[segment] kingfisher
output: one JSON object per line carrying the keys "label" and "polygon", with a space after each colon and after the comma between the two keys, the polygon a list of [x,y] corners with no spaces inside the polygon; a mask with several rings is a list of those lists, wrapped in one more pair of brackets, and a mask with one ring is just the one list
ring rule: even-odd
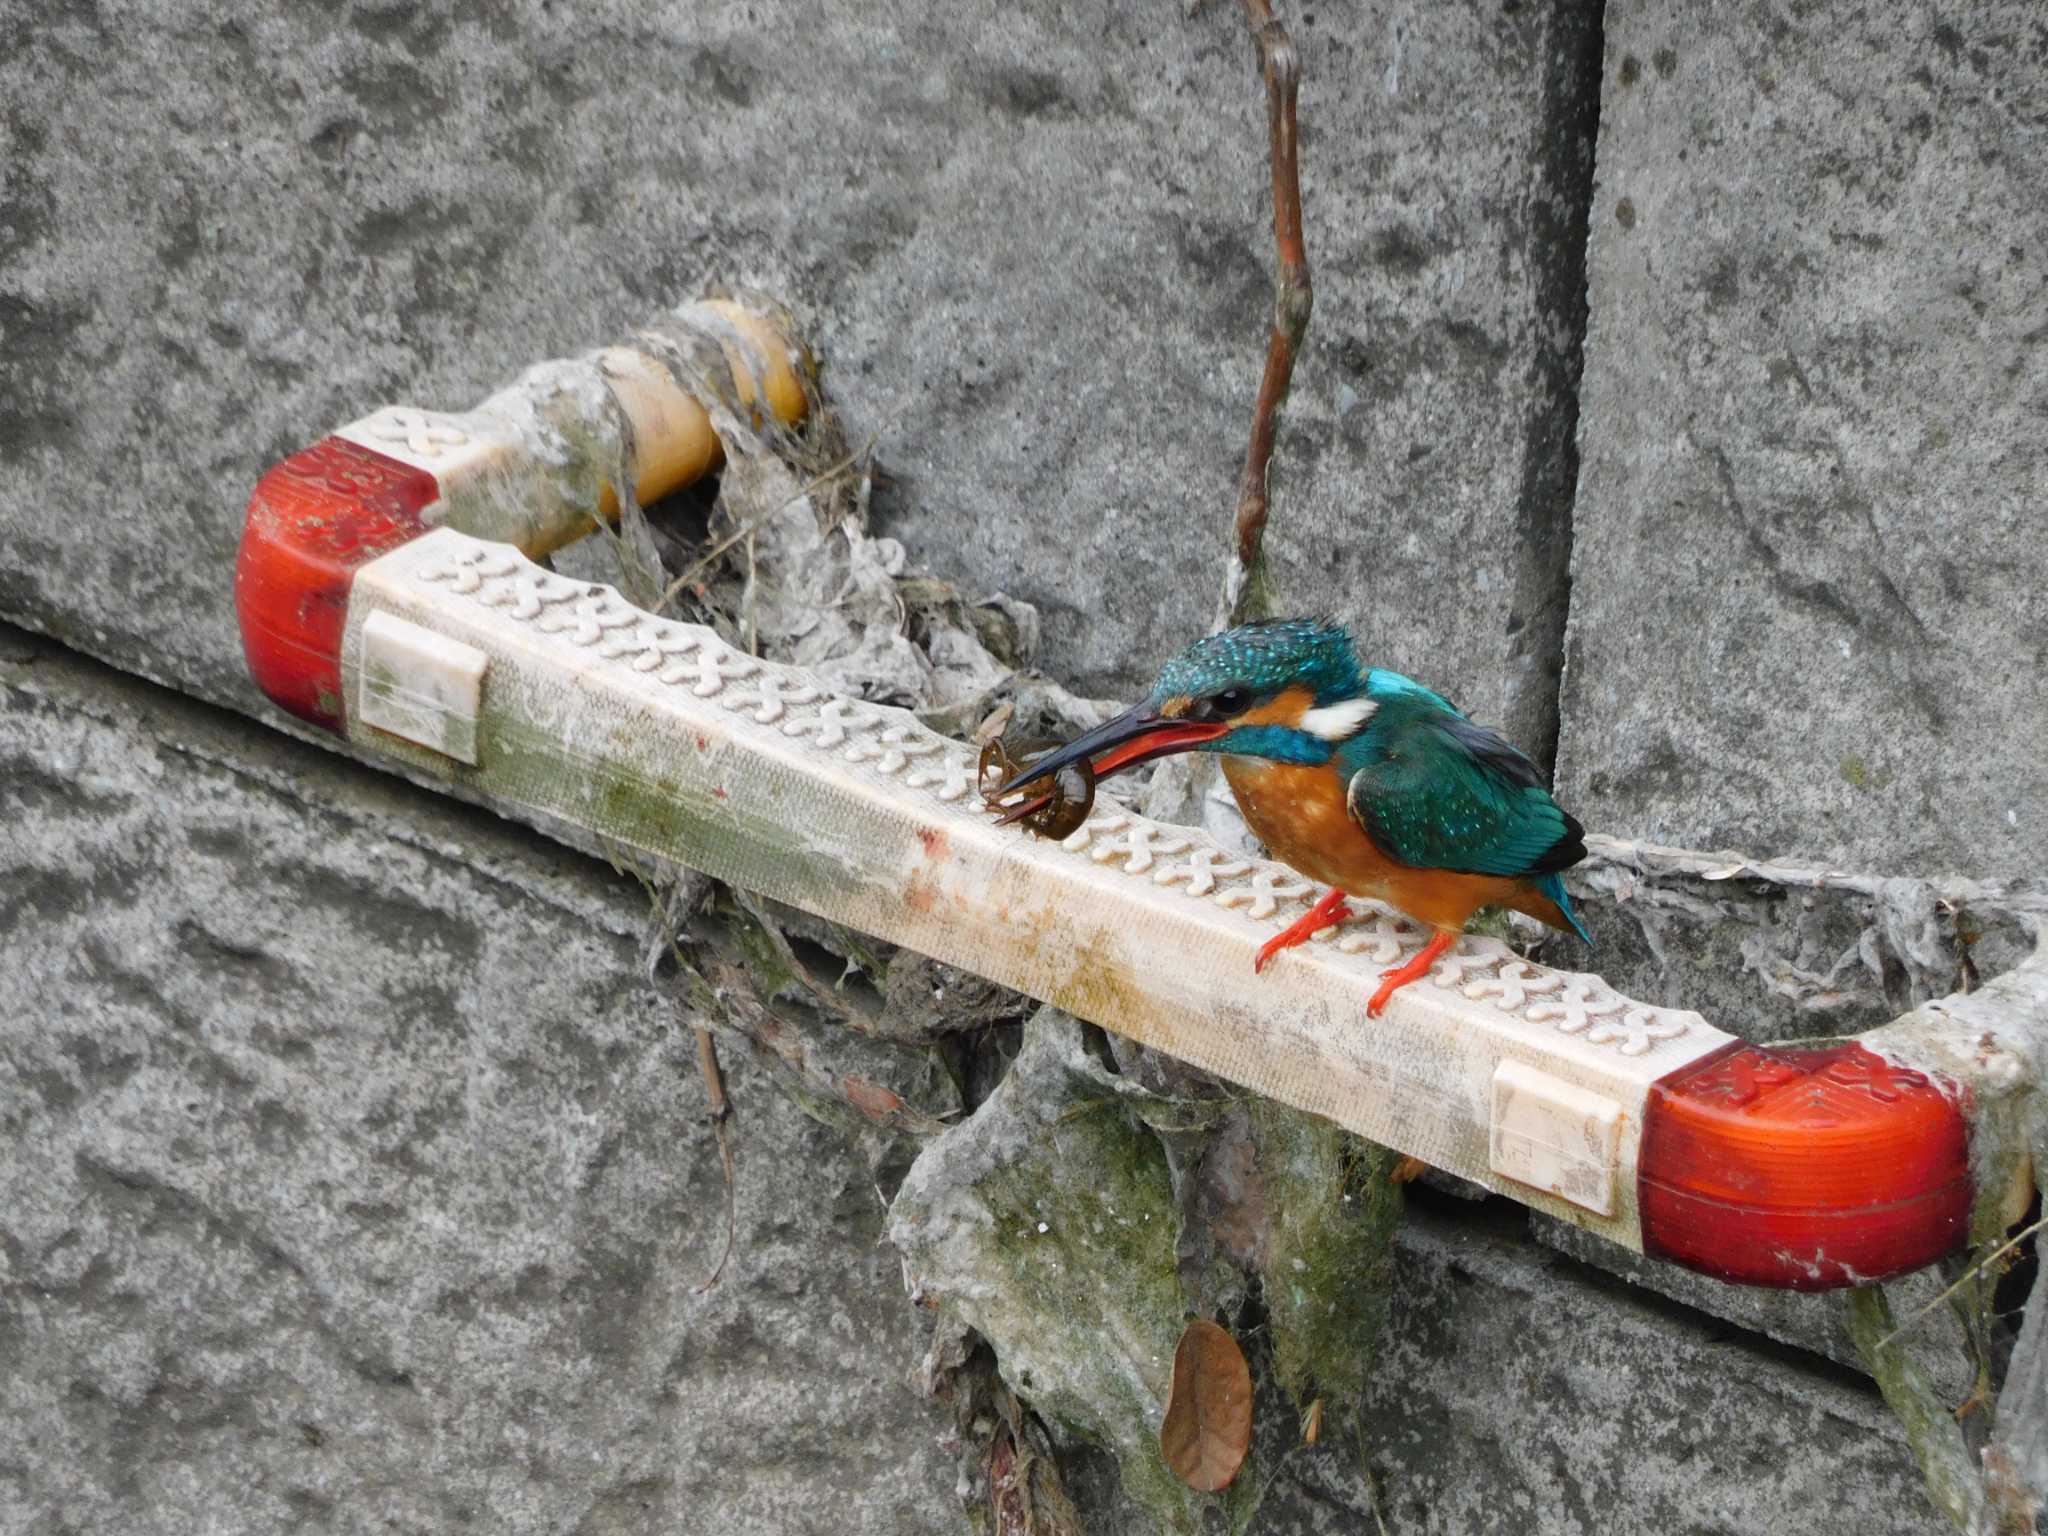
{"label": "kingfisher", "polygon": [[1500,735],[1472,721],[1437,693],[1398,672],[1361,666],[1348,630],[1325,619],[1256,621],[1198,640],[1165,666],[1148,696],[1127,711],[1031,764],[996,792],[1002,796],[1084,761],[1097,779],[1161,757],[1192,750],[1220,754],[1224,776],[1248,825],[1275,857],[1331,890],[1308,913],[1261,947],[1254,969],[1345,917],[1347,896],[1378,899],[1430,927],[1434,935],[1415,959],[1384,971],[1367,1013],[1376,1019],[1395,990],[1425,975],[1482,907],[1508,906],[1591,943],[1560,878],[1586,855],[1582,825],[1554,801],[1534,764]]}

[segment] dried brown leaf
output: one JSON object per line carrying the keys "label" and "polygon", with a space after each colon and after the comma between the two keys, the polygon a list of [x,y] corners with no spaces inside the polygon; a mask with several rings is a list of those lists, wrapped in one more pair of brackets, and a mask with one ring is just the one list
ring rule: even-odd
{"label": "dried brown leaf", "polygon": [[1388,1178],[1390,1183],[1397,1185],[1404,1184],[1413,1180],[1429,1170],[1430,1166],[1425,1160],[1411,1156],[1403,1156],[1389,1173]]}
{"label": "dried brown leaf", "polygon": [[1217,1492],[1229,1486],[1242,1465],[1250,1443],[1252,1420],[1252,1391],[1249,1368],[1240,1347],[1228,1331],[1212,1321],[1198,1318],[1187,1326],[1176,1349],[1169,1401],[1160,1432],[1161,1452],[1169,1468],[1189,1486],[1201,1492]]}

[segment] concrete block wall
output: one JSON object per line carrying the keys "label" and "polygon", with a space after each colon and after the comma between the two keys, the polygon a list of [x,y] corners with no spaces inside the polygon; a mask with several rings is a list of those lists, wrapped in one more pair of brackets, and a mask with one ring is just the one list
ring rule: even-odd
{"label": "concrete block wall", "polygon": [[[6,863],[0,1117],[13,1183],[1,1219],[0,1525],[269,1529],[289,1518],[444,1530],[467,1516],[527,1529],[957,1529],[940,1421],[900,1384],[916,1346],[858,1155],[742,1080],[760,1140],[735,1277],[692,1300],[719,1182],[679,1043],[639,1016],[631,933],[641,897],[597,865],[279,738],[243,675],[227,589],[242,500],[265,463],[384,400],[465,405],[538,357],[581,350],[720,277],[780,290],[808,317],[850,432],[891,470],[877,520],[937,573],[1042,606],[1048,671],[1093,693],[1128,692],[1211,611],[1269,299],[1262,99],[1236,8],[1160,6],[437,3],[253,12],[205,4],[36,5],[0,64],[0,615],[12,621],[0,732]],[[2042,23],[2032,6],[1399,5],[1290,7],[1304,62],[1304,182],[1318,306],[1276,459],[1271,550],[1287,601],[1347,617],[1374,658],[1424,677],[1558,766],[1564,799],[1602,831],[1904,873],[2020,874],[2043,843],[2048,563],[2028,524],[2048,482],[2048,201]],[[1413,1277],[1375,1458],[1390,1530],[1759,1528],[1775,1506],[1815,1531],[1934,1528],[1901,1439],[1854,1373],[1702,1319],[1453,1210],[1429,1210],[1402,1241]],[[1269,1506],[1270,1530],[1351,1528],[1365,1489],[1324,1467]],[[1773,1442],[1847,1458],[1864,1501],[1795,1469],[1756,1481]]]}
{"label": "concrete block wall", "polygon": [[2032,875],[2048,842],[2048,554],[2037,533],[2048,477],[2048,21],[2028,3],[1940,6],[1608,5],[1599,153],[1588,249],[1589,315],[1559,786],[1591,824],[1670,843],[1802,856],[1815,864],[1909,874]]}

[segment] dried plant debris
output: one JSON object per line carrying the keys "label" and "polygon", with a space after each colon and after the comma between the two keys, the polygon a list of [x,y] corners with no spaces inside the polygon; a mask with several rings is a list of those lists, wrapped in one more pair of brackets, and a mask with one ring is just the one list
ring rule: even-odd
{"label": "dried plant debris", "polygon": [[1573,892],[1586,896],[1606,976],[1625,992],[1653,1001],[1680,1001],[1709,1014],[1742,1019],[1744,1035],[1765,1041],[1870,1029],[1924,1003],[1975,988],[2025,962],[2048,918],[2048,883],[1886,877],[1816,868],[1729,852],[1705,853],[1595,835],[1588,838],[1589,858],[1568,877]]}
{"label": "dried plant debris", "polygon": [[1008,1388],[999,1382],[994,1395],[1001,1414],[982,1460],[994,1536],[1083,1536],[1079,1514],[1065,1488],[1045,1430]]}
{"label": "dried plant debris", "polygon": [[1314,1447],[1320,1440],[1324,1415],[1324,1398],[1316,1397],[1301,1416],[1301,1437],[1303,1446]]}
{"label": "dried plant debris", "polygon": [[[1339,1237],[1360,1231],[1342,1190],[1319,1175],[1327,1166],[1274,1133],[1271,1144],[1304,1162],[1307,1174],[1278,1169],[1276,1186],[1304,1204],[1327,1198],[1337,1209],[1300,1215],[1285,1231],[1261,1194],[1267,1174],[1243,1165],[1225,1181],[1236,1193],[1221,1203],[1182,1195],[1206,1187],[1199,1172],[1173,1173],[1168,1143],[1228,1124],[1240,1101],[1164,1094],[1113,1068],[1098,1034],[1055,1009],[1034,1014],[1009,1073],[974,1113],[923,1147],[892,1204],[890,1237],[904,1257],[911,1294],[941,1318],[922,1384],[946,1391],[971,1336],[985,1340],[1005,1379],[1048,1430],[1054,1450],[1082,1440],[1114,1453],[1124,1489],[1159,1530],[1194,1532],[1214,1513],[1242,1530],[1296,1436],[1284,1408],[1263,1440],[1249,1434],[1227,1477],[1210,1436],[1229,1422],[1204,1386],[1190,1451],[1173,1452],[1160,1433],[1176,1397],[1197,1378],[1172,1367],[1193,1301],[1181,1248],[1194,1207],[1212,1208],[1230,1233],[1203,1242],[1219,1269],[1236,1264],[1222,1253],[1278,1254],[1288,1277],[1345,1315],[1319,1333],[1290,1311],[1289,1339],[1348,1352],[1346,1327],[1378,1316],[1380,1303],[1362,1290],[1382,1282],[1382,1263]],[[1348,1391],[1360,1380],[1364,1362],[1353,1352],[1300,1373]],[[1281,1408],[1270,1351],[1262,1344],[1249,1355],[1266,1363],[1241,1379],[1246,1412],[1261,1380]],[[1242,1266],[1230,1294],[1228,1317],[1240,1317],[1251,1281]],[[962,1456],[980,1456],[986,1438],[965,1437]],[[1171,1445],[1184,1444],[1178,1418]]]}
{"label": "dried plant debris", "polygon": [[1171,1389],[1160,1431],[1161,1455],[1170,1469],[1189,1487],[1213,1494],[1229,1486],[1242,1466],[1250,1446],[1252,1427],[1252,1382],[1245,1356],[1229,1331],[1207,1318],[1191,1320],[1176,1347]]}
{"label": "dried plant debris", "polygon": [[[810,403],[805,419],[790,427],[734,394],[732,356],[750,371],[766,366],[715,305],[682,306],[634,334],[632,345],[661,362],[710,415],[726,456],[714,490],[694,485],[643,511],[631,497],[632,427],[615,400],[578,398],[564,405],[559,448],[564,467],[550,493],[589,504],[604,483],[621,489],[618,528],[557,553],[557,567],[577,576],[614,582],[638,605],[707,625],[747,652],[810,668],[838,692],[918,710],[933,727],[963,736],[1000,704],[1015,703],[1019,725],[1037,734],[1072,735],[1107,717],[1108,704],[1079,698],[1031,669],[1039,646],[1040,620],[1032,605],[999,593],[979,598],[907,566],[901,544],[867,532],[869,497],[877,469],[873,441],[850,446],[811,366],[799,370]],[[774,314],[780,307],[759,294],[741,294],[744,308]],[[537,488],[504,486],[478,494],[532,497]]]}
{"label": "dried plant debris", "polygon": [[1021,1051],[998,1088],[971,1116],[925,1146],[904,1181],[890,1212],[890,1240],[903,1254],[912,1295],[987,1339],[1006,1379],[1059,1438],[1080,1437],[1115,1453],[1126,1491],[1166,1529],[1192,1531],[1199,1525],[1199,1500],[1161,1462],[1156,1435],[1186,1308],[1176,1276],[1176,1218],[1171,1184],[1159,1140],[1121,1107],[1148,1094],[1109,1071],[1093,1053],[1077,1020],[1045,1008],[1026,1025]]}

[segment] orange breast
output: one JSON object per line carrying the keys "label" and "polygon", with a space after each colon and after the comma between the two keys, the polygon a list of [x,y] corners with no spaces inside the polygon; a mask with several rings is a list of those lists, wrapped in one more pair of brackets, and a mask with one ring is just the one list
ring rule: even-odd
{"label": "orange breast", "polygon": [[1509,878],[1410,868],[1386,857],[1349,812],[1341,778],[1332,767],[1274,763],[1263,759],[1224,756],[1223,771],[1246,822],[1275,857],[1313,880],[1338,887],[1351,895],[1382,900],[1418,920],[1440,928],[1458,931],[1483,905],[1520,904],[1525,897],[1523,882]]}
{"label": "orange breast", "polygon": [[1275,857],[1313,879],[1359,895],[1380,895],[1388,875],[1398,867],[1385,858],[1349,814],[1340,777],[1331,767],[1283,764],[1255,758],[1224,756],[1224,775],[1249,826]]}

